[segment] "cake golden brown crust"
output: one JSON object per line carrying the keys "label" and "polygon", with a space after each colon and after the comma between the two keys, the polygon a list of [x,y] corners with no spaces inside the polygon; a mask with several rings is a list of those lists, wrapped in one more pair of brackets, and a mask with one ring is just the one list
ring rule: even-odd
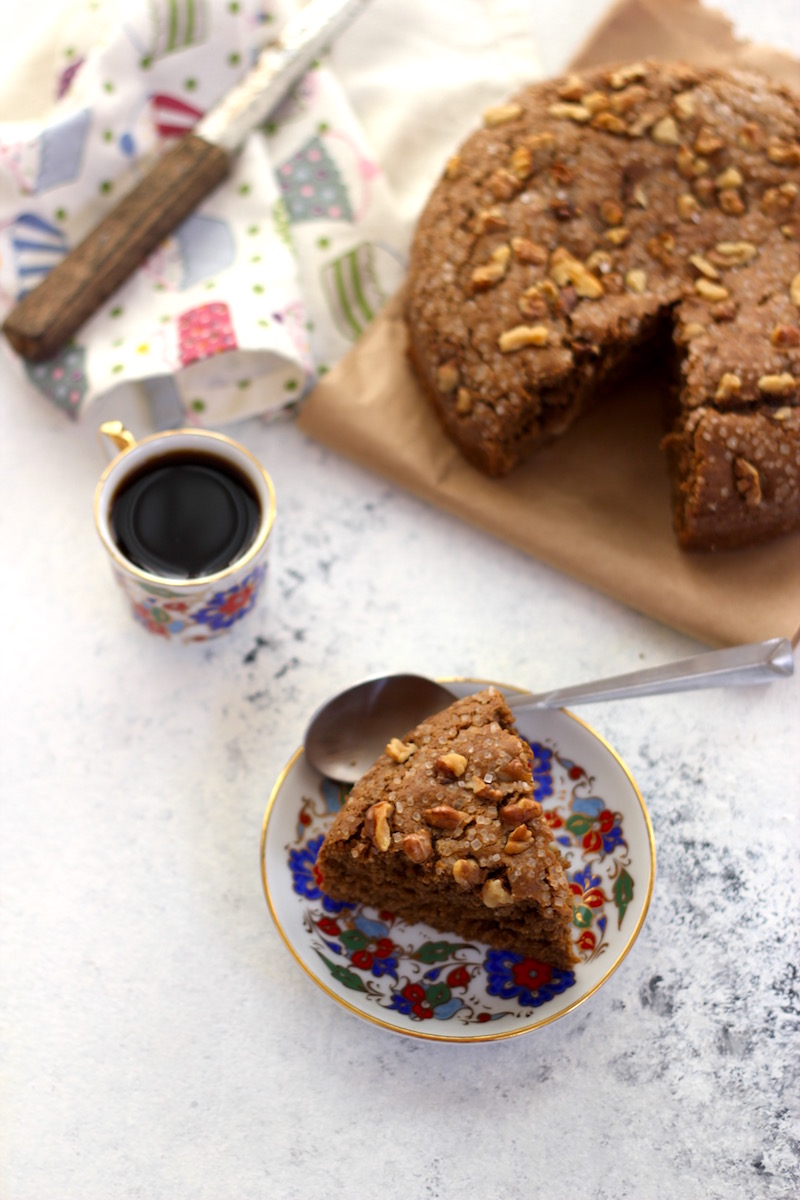
{"label": "cake golden brown crust", "polygon": [[673,483],[674,522],[679,542],[687,550],[744,546],[800,527],[800,100],[791,92],[756,75],[647,61],[534,85],[485,114],[483,124],[449,161],[417,225],[410,261],[406,306],[410,360],[446,431],[472,463],[491,476],[507,473],[537,446],[564,432],[580,413],[643,356],[669,345],[676,367],[675,405],[665,445]]}
{"label": "cake golden brown crust", "polygon": [[371,770],[355,785],[326,836],[317,861],[324,890],[335,899],[366,902],[414,921],[567,968],[576,961],[571,938],[573,904],[561,857],[533,791],[531,746],[516,733],[512,714],[500,693],[492,688],[457,702],[393,741]]}

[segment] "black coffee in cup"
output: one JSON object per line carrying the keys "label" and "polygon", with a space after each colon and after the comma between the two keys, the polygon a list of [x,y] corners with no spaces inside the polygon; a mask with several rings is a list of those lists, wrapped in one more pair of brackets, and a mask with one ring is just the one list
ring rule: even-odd
{"label": "black coffee in cup", "polygon": [[248,478],[233,465],[215,454],[179,450],[162,456],[133,472],[122,482],[112,500],[110,517],[113,536],[122,554],[134,565],[151,574],[171,578],[194,578],[213,574],[224,569],[241,557],[255,538],[261,519],[259,499]]}

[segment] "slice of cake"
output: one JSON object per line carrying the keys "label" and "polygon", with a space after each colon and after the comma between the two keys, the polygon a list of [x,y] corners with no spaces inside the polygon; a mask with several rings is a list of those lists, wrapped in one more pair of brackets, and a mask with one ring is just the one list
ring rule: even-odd
{"label": "slice of cake", "polygon": [[573,905],[563,861],[534,794],[531,747],[515,730],[513,716],[501,693],[492,687],[455,703],[388,744],[386,751],[354,787],[327,834],[317,859],[324,891],[337,900],[358,901],[394,912],[409,922],[423,921],[436,928],[565,968],[576,962],[571,936]]}

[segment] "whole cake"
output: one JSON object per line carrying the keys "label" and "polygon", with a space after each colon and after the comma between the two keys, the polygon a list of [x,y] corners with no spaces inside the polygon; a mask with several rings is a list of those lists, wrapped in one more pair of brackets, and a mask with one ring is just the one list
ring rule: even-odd
{"label": "whole cake", "polygon": [[534,793],[531,746],[515,731],[513,716],[500,692],[491,688],[455,703],[388,744],[384,754],[353,788],[326,835],[317,860],[324,890],[335,899],[367,903],[416,921],[565,968],[576,962],[571,939],[573,903],[562,860]]}
{"label": "whole cake", "polygon": [[717,549],[761,541],[800,526],[800,101],[790,91],[757,75],[647,61],[534,85],[484,114],[484,123],[448,162],[418,222],[411,253],[405,313],[411,362],[447,433],[474,465],[492,476],[506,473],[534,448],[557,435],[644,357],[669,349],[675,384],[665,448],[672,480],[674,523],[679,544],[686,549]]}

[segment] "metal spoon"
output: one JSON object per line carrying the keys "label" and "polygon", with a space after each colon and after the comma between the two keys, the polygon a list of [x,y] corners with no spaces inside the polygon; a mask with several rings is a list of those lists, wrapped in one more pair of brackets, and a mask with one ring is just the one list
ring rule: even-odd
{"label": "metal spoon", "polygon": [[304,747],[306,759],[326,777],[343,782],[355,782],[375,762],[393,736],[402,736],[425,718],[447,707],[455,697],[453,692],[428,678],[411,674],[396,674],[363,681],[331,698],[314,713],[307,728]]}
{"label": "metal spoon", "polygon": [[[474,683],[455,683],[446,687],[419,675],[399,674],[365,680],[327,701],[314,713],[306,731],[305,758],[325,776],[343,782],[354,782],[374,763],[392,736],[403,736],[420,721],[446,707],[458,695],[467,695],[481,687]],[[506,698],[513,712],[532,707],[553,707],[724,686],[767,683],[794,674],[793,647],[787,638],[775,638],[763,642],[706,652],[680,661],[580,685],[534,694],[511,695]]]}

